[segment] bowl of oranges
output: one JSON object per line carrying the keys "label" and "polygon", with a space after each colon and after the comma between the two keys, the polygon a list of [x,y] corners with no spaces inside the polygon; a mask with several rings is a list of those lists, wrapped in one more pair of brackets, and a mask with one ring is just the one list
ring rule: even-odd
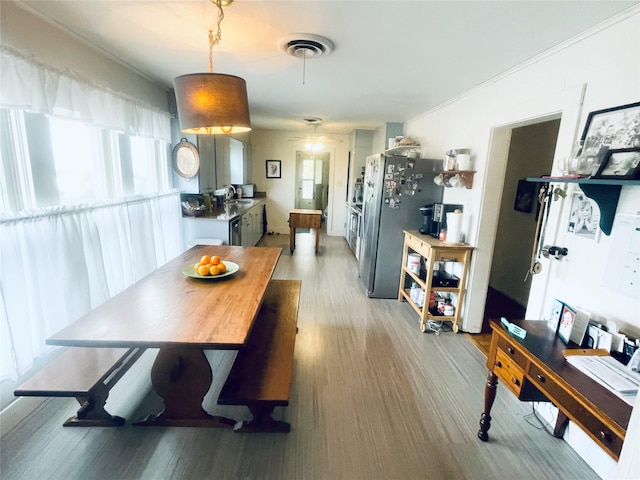
{"label": "bowl of oranges", "polygon": [[203,279],[217,279],[227,277],[234,274],[239,270],[239,266],[235,263],[227,260],[221,260],[219,256],[204,255],[198,263],[186,265],[183,269],[183,273],[189,277]]}

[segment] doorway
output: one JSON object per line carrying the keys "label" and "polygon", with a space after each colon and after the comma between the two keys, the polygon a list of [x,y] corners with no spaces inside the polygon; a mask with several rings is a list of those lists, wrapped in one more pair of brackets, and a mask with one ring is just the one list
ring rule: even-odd
{"label": "doorway", "polygon": [[329,162],[330,158],[328,152],[312,153],[301,151],[296,151],[296,190],[295,209],[308,209],[325,211],[328,203],[328,180]]}
{"label": "doorway", "polygon": [[[537,192],[538,188],[536,184],[524,181],[527,177],[538,177],[551,173],[560,125],[560,117],[522,126],[511,126],[506,168],[489,279],[489,285],[481,332],[486,333],[490,330],[488,320],[503,315],[507,317],[524,316],[530,293],[532,276],[526,274],[531,266],[532,252],[535,240],[538,211]],[[532,195],[531,201],[523,201],[527,195]]]}

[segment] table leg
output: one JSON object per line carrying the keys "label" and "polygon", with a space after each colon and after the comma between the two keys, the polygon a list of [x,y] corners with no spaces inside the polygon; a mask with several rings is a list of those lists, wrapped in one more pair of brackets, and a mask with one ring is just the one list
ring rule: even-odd
{"label": "table leg", "polygon": [[188,349],[176,347],[168,347],[160,349],[151,371],[151,379],[154,390],[162,399],[165,407],[163,412],[156,416],[152,416],[143,421],[135,423],[136,425],[153,426],[230,427],[236,424],[234,420],[217,416],[213,416],[206,412],[202,406],[203,399],[211,386],[213,375],[208,361],[203,351],[198,349]]}
{"label": "table leg", "polygon": [[292,254],[295,248],[295,227],[291,227],[290,225],[290,251]]}
{"label": "table leg", "polygon": [[320,230],[320,228],[316,228],[315,231],[316,231],[315,246],[315,252],[317,255],[319,248]]}
{"label": "table leg", "polygon": [[496,396],[498,377],[491,371],[489,371],[485,388],[484,410],[481,416],[480,423],[480,429],[477,435],[483,441],[488,441],[488,431],[491,425],[491,419],[490,412]]}

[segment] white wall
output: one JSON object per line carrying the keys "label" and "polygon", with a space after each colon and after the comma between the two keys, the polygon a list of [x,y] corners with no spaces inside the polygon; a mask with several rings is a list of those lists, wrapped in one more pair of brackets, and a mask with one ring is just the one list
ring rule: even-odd
{"label": "white wall", "polygon": [[[295,152],[304,150],[304,141],[290,141],[301,136],[300,132],[284,131],[252,130],[251,134],[252,148],[252,180],[259,192],[266,192],[267,198],[267,209],[268,230],[282,234],[289,233],[288,219],[289,211],[295,208],[296,165]],[[347,176],[349,139],[347,135],[331,135],[340,143],[327,143],[323,151],[330,154],[328,213],[326,229],[328,235],[337,236],[342,236],[344,232],[345,213],[346,183]],[[266,178],[265,160],[281,160],[282,179]]]}
{"label": "white wall", "polygon": [[[506,161],[509,129],[500,128],[506,125],[523,125],[561,112],[562,116],[555,159],[569,155],[575,137],[579,136],[590,111],[638,101],[640,97],[640,9],[636,7],[604,28],[592,31],[571,43],[563,45],[507,74],[407,123],[404,134],[418,138],[423,146],[422,155],[426,157],[441,158],[447,149],[471,147],[476,175],[473,189],[447,189],[443,200],[448,203],[464,203],[467,224],[465,232],[470,243],[476,247],[470,278],[470,289],[463,329],[472,332],[479,331],[488,281]],[[543,285],[545,277],[541,276],[534,281],[527,314],[538,317],[543,314],[548,298],[555,296],[615,319],[634,333],[640,332],[640,307],[638,301],[617,294],[601,287],[601,280],[610,245],[610,238],[603,235],[599,243],[568,245],[570,239],[558,238],[559,245],[567,244],[574,253],[564,261],[545,266],[546,274],[553,273],[552,290],[547,291]],[[617,212],[636,212],[640,205],[640,187],[623,187]],[[563,213],[555,203],[553,219],[558,224]],[[580,108],[583,85],[587,85],[584,106]],[[586,256],[589,262],[577,262]]]}
{"label": "white wall", "polygon": [[[569,155],[574,141],[580,136],[589,112],[640,101],[640,7],[636,6],[600,29],[594,29],[573,42],[560,46],[501,77],[407,123],[404,134],[418,138],[423,146],[422,156],[440,158],[448,148],[472,148],[476,172],[473,190],[447,189],[444,198],[446,203],[464,203],[467,220],[466,231],[469,243],[476,246],[469,282],[470,286],[463,326],[465,331],[477,332],[481,326],[505,171],[511,127],[529,124],[562,113],[554,162]],[[569,247],[569,256],[561,261],[544,261],[543,273],[534,278],[527,308],[527,318],[542,318],[548,314],[550,301],[555,297],[616,321],[622,329],[633,335],[640,335],[640,304],[638,299],[622,295],[603,286],[605,269],[611,249],[612,238],[601,234],[600,241],[589,241],[565,234],[569,203],[553,202],[547,243]],[[575,450],[604,478],[613,478],[612,460],[584,436],[566,439]],[[640,213],[640,186],[624,186],[621,194],[616,213]],[[639,431],[631,427],[624,442],[637,446]],[[621,464],[627,464],[633,451],[621,456]]]}
{"label": "white wall", "polygon": [[117,61],[109,59],[103,53],[87,45],[76,38],[23,9],[16,6],[14,2],[3,0],[0,3],[0,21],[1,43],[13,48],[22,54],[50,66],[54,66],[66,72],[70,72],[78,79],[85,79],[96,85],[107,87],[114,91],[119,92],[164,111],[168,111],[167,89],[138,75]]}

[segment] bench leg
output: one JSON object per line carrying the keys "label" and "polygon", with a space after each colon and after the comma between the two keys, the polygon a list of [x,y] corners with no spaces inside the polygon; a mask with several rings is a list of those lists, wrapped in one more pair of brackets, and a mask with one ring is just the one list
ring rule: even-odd
{"label": "bench leg", "polygon": [[235,432],[251,433],[261,432],[268,433],[286,433],[290,432],[290,424],[283,421],[274,420],[271,416],[275,406],[270,404],[261,403],[248,405],[248,407],[253,417],[251,421],[247,423],[240,421],[234,427]]}
{"label": "bench leg", "polygon": [[76,397],[81,406],[75,417],[69,418],[63,425],[66,427],[103,426],[120,426],[125,423],[125,419],[121,417],[112,415],[107,412],[104,407],[108,396],[109,390],[103,383],[99,383],[90,390],[88,397]]}

